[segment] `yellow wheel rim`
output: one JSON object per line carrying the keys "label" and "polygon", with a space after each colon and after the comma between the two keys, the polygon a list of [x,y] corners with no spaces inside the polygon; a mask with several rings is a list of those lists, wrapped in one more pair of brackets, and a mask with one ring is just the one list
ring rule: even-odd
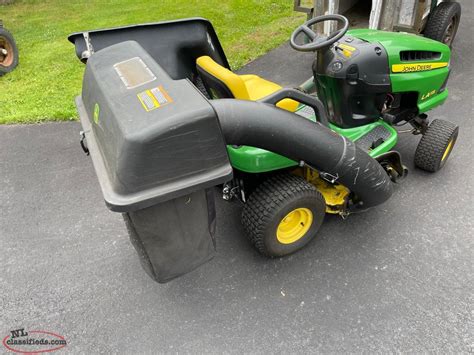
{"label": "yellow wheel rim", "polygon": [[441,161],[444,161],[447,157],[451,151],[453,147],[453,140],[451,139],[442,157]]}
{"label": "yellow wheel rim", "polygon": [[313,220],[313,213],[307,208],[297,208],[289,213],[282,219],[277,228],[277,238],[280,243],[285,244],[290,244],[295,242],[302,238],[307,232],[310,228],[312,224]]}

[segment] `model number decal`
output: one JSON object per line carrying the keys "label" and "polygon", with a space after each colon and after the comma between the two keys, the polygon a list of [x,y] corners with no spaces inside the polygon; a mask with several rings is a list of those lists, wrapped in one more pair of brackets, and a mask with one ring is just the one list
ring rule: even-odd
{"label": "model number decal", "polygon": [[422,95],[421,100],[424,100],[428,98],[429,97],[433,96],[436,92],[436,90],[433,90],[429,92]]}
{"label": "model number decal", "polygon": [[426,71],[440,68],[447,67],[449,63],[445,62],[438,62],[434,63],[427,63],[405,64],[393,64],[392,67],[392,72],[395,73],[405,73],[409,72]]}

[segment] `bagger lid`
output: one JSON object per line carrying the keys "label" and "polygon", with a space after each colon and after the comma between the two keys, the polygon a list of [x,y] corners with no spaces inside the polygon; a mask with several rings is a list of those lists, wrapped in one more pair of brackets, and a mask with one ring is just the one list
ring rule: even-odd
{"label": "bagger lid", "polygon": [[89,148],[107,205],[114,211],[129,211],[143,208],[230,180],[232,176],[232,169],[228,159],[226,148],[215,112],[209,103],[188,79],[173,80],[136,41],[126,41],[103,49],[89,58],[84,77],[82,95],[76,101]]}
{"label": "bagger lid", "polygon": [[158,22],[79,32],[71,34],[67,39],[75,45],[77,57],[83,62],[87,61],[88,56],[112,45],[130,40],[138,42],[164,70],[166,70],[169,76],[174,79],[192,78],[196,66],[195,61],[199,56],[208,55],[221,65],[230,69],[227,59],[211,22],[203,18],[188,18],[178,20]]}

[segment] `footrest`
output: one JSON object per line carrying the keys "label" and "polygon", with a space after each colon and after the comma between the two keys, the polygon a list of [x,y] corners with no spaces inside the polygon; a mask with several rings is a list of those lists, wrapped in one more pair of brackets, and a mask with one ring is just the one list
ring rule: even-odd
{"label": "footrest", "polygon": [[372,130],[355,141],[355,143],[357,146],[365,151],[368,151],[375,148],[380,145],[387,140],[391,136],[391,132],[385,127],[380,125],[376,127]]}

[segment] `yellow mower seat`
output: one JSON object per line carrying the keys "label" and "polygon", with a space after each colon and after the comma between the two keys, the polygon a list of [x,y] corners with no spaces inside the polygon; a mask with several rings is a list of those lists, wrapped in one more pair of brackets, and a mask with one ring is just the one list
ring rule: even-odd
{"label": "yellow mower seat", "polygon": [[[207,90],[211,93],[214,98],[233,98],[245,100],[257,101],[283,88],[277,84],[262,78],[256,75],[238,75],[217,63],[210,56],[200,56],[196,62],[198,71]],[[296,110],[299,104],[298,102],[290,99],[283,99],[275,106],[293,112]]]}

